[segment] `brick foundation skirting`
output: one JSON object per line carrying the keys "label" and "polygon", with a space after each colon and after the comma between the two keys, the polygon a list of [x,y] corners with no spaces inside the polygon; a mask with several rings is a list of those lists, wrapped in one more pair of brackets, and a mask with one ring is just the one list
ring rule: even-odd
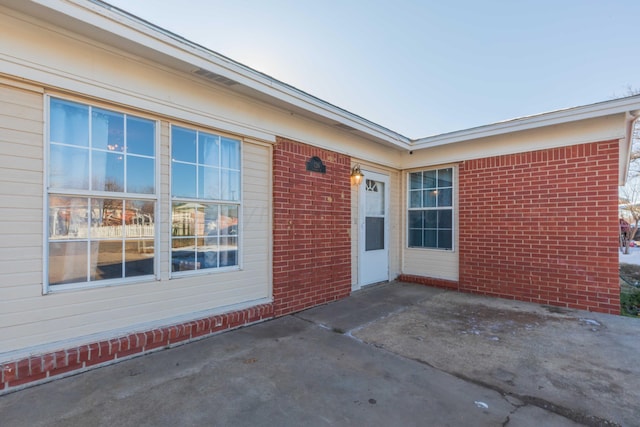
{"label": "brick foundation skirting", "polygon": [[434,287],[448,289],[458,291],[460,290],[459,284],[457,281],[453,281],[428,277],[412,275],[402,274],[396,280],[404,282],[420,284],[429,286]]}
{"label": "brick foundation skirting", "polygon": [[110,339],[31,356],[17,360],[0,362],[0,395],[13,391],[114,363],[148,353],[190,342],[225,331],[269,319],[274,317],[274,305],[269,303],[231,312],[182,323],[129,334]]}

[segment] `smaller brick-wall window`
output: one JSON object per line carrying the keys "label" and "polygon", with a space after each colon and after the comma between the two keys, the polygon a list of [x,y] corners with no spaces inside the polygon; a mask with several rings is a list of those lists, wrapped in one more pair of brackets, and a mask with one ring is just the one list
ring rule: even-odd
{"label": "smaller brick-wall window", "polygon": [[428,248],[448,250],[453,250],[453,168],[443,168],[409,173],[408,218],[408,246],[416,248]]}
{"label": "smaller brick-wall window", "polygon": [[172,243],[171,266],[172,272],[179,272],[216,269],[238,266],[238,225],[240,206],[240,140],[192,129],[176,126],[171,126],[172,176]]}

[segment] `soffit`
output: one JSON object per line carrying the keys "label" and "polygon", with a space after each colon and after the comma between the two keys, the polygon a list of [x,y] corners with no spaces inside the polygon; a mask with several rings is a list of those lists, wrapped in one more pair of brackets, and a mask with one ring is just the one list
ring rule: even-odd
{"label": "soffit", "polygon": [[408,138],[313,96],[171,33],[100,1],[56,0],[0,0],[1,4],[55,26],[60,27],[100,43],[171,69],[192,75],[209,83],[282,109],[292,114],[307,118],[395,149],[408,149],[410,142]]}
{"label": "soffit", "polygon": [[625,112],[636,115],[640,109],[640,96],[631,97],[509,120],[469,129],[412,140],[402,135],[324,101],[180,37],[98,0],[0,0],[0,4],[58,27],[63,28],[100,43],[171,69],[188,74],[241,95],[263,102],[289,112],[367,139],[388,147],[404,151],[424,149],[538,128]]}

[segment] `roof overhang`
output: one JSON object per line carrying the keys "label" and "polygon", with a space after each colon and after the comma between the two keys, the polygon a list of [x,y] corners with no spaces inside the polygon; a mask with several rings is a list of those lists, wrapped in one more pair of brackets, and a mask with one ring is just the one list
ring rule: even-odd
{"label": "roof overhang", "polygon": [[217,53],[99,0],[0,0],[0,4],[45,22],[74,32],[95,41],[168,68],[192,75],[209,83],[272,105],[289,112],[359,136],[376,143],[401,151],[419,150],[494,136],[623,113],[628,115],[626,139],[630,150],[631,123],[640,111],[640,96],[629,97],[514,119],[483,126],[412,140],[398,133],[320,99],[296,88]]}
{"label": "roof overhang", "polygon": [[[420,149],[495,136],[527,130],[574,122],[618,114],[627,114],[631,117],[637,117],[640,112],[640,95],[637,95],[588,105],[570,108],[513,119],[491,124],[453,132],[422,138],[412,141],[413,149]],[[632,136],[627,128],[627,137]]]}
{"label": "roof overhang", "polygon": [[172,69],[189,74],[238,93],[283,109],[293,114],[302,116],[396,149],[409,149],[411,142],[409,138],[311,95],[305,92],[190,41],[99,0],[0,0],[0,4],[53,25],[64,28],[101,43]]}

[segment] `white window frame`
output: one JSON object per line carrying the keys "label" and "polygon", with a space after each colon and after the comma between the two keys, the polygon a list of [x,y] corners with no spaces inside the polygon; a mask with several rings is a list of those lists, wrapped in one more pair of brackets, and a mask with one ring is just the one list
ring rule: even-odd
{"label": "white window frame", "polygon": [[[456,211],[457,189],[457,167],[450,165],[448,166],[443,166],[417,169],[407,172],[406,177],[406,190],[407,200],[406,225],[405,229],[406,235],[406,248],[413,250],[424,250],[446,252],[452,252],[456,250]],[[445,248],[426,246],[411,246],[410,243],[411,224],[410,219],[410,213],[413,211],[441,211],[444,210],[451,210],[451,248]],[[411,174],[428,172],[445,170],[451,169],[451,187],[436,187],[439,188],[451,188],[451,206],[419,207],[411,207]],[[424,188],[420,190],[425,191]]]}
{"label": "white window frame", "polygon": [[[55,94],[47,94],[43,97],[44,127],[43,131],[44,141],[44,155],[43,180],[44,184],[43,205],[43,294],[55,293],[61,291],[100,288],[140,282],[147,282],[158,279],[159,274],[160,242],[159,231],[161,204],[160,171],[160,148],[159,144],[161,127],[158,119],[137,111],[132,111],[92,100],[79,99],[72,97]],[[154,249],[153,274],[129,277],[50,285],[49,280],[49,198],[56,195],[71,197],[102,198],[108,198],[120,200],[146,200],[154,202],[154,228],[153,235]],[[50,139],[51,117],[51,111],[50,107],[52,99],[75,103],[92,108],[97,108],[111,111],[115,113],[131,116],[148,120],[154,123],[154,194],[118,192],[111,192],[94,190],[50,189],[49,179],[51,158],[50,153],[51,143]]]}
{"label": "white window frame", "polygon": [[[243,224],[243,180],[244,160],[243,151],[244,139],[238,136],[194,125],[175,122],[171,122],[169,128],[169,151],[170,155],[169,174],[169,240],[168,254],[169,262],[169,270],[170,278],[173,279],[192,276],[218,274],[233,271],[238,271],[242,269],[242,262],[243,258],[242,254]],[[239,194],[237,200],[213,199],[207,199],[195,197],[182,197],[174,196],[173,181],[173,167],[174,163],[173,156],[173,131],[174,127],[220,137],[231,139],[238,141],[239,169],[238,168],[239,180]],[[221,206],[232,205],[237,207],[237,213],[236,240],[237,244],[236,257],[236,264],[222,267],[211,267],[180,271],[174,271],[173,266],[173,206],[174,202],[196,203],[200,202],[204,204]],[[201,164],[196,162],[196,168]]]}

